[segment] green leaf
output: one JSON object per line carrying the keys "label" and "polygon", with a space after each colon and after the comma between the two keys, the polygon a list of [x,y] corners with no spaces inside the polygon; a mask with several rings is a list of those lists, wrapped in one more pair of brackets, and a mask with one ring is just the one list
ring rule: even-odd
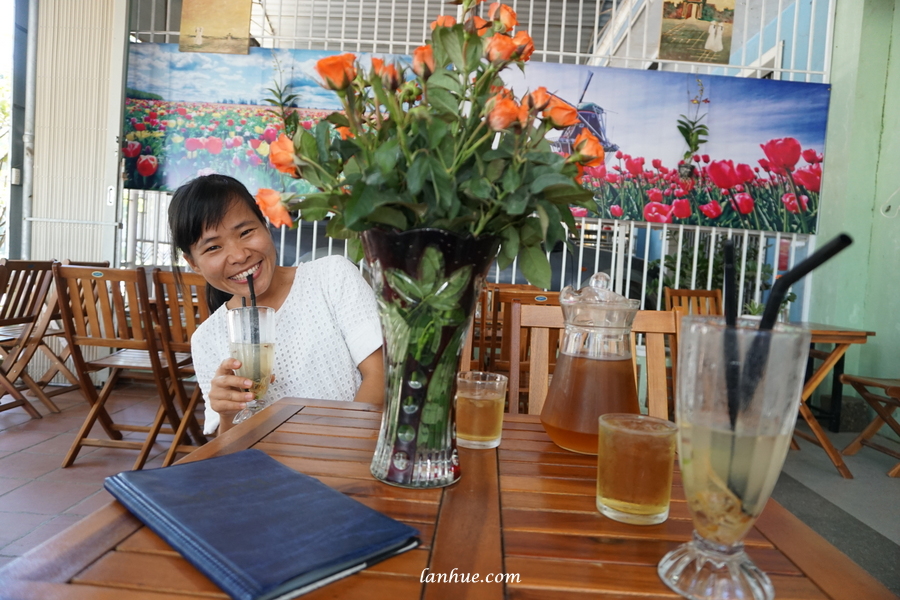
{"label": "green leaf", "polygon": [[354,230],[361,230],[364,223],[364,219],[370,214],[375,207],[374,201],[375,191],[373,187],[360,182],[354,187],[349,199],[345,205],[344,219],[348,228]]}
{"label": "green leaf", "polygon": [[458,101],[451,93],[444,89],[440,88],[429,88],[427,91],[428,99],[431,105],[440,112],[457,117],[460,113]]}
{"label": "green leaf", "polygon": [[417,282],[402,270],[398,269],[385,269],[384,274],[388,284],[397,294],[404,301],[411,304],[417,304],[421,301],[425,294]]}
{"label": "green leaf", "polygon": [[338,239],[349,239],[356,236],[355,232],[348,230],[345,225],[342,215],[338,214],[330,218],[326,227],[326,235],[331,238]]}
{"label": "green leaf", "polygon": [[545,188],[542,194],[543,198],[559,205],[573,204],[593,208],[589,203],[593,200],[593,192],[578,186],[568,184],[564,185],[555,185]]}
{"label": "green leaf", "polygon": [[[338,112],[334,112],[330,114],[324,119],[336,126],[340,126],[349,127],[350,123],[348,119],[345,114]],[[295,115],[298,113],[291,113]]]}
{"label": "green leaf", "polygon": [[466,188],[471,195],[477,198],[485,200],[490,199],[493,194],[493,188],[490,183],[486,178],[476,178],[469,181]]}
{"label": "green leaf", "polygon": [[543,289],[549,289],[551,284],[551,268],[545,252],[539,245],[521,247],[518,264],[523,274],[529,283]]}
{"label": "green leaf", "polygon": [[538,219],[533,217],[528,217],[519,230],[520,242],[522,246],[533,246],[538,245],[542,242],[542,238],[540,226]]}
{"label": "green leaf", "polygon": [[507,164],[507,161],[499,159],[490,161],[485,171],[484,176],[489,182],[495,182],[501,177]]}
{"label": "green leaf", "polygon": [[399,140],[396,138],[392,138],[380,146],[376,151],[374,156],[376,164],[383,174],[387,175],[391,173],[395,168],[400,156]]}
{"label": "green leaf", "polygon": [[454,63],[460,70],[464,67],[463,45],[465,37],[461,26],[448,27],[440,27],[435,29],[432,37],[435,48],[440,47],[446,54],[450,61]]}
{"label": "green leaf", "polygon": [[433,246],[427,246],[421,258],[418,272],[420,285],[424,292],[430,294],[435,288],[436,284],[443,275],[444,265],[443,257],[439,249]]}
{"label": "green leaf", "polygon": [[325,121],[320,121],[316,124],[315,131],[315,136],[318,154],[318,161],[322,166],[330,160],[331,126]]}
{"label": "green leaf", "polygon": [[549,187],[556,185],[575,187],[576,185],[573,179],[564,175],[556,173],[549,173],[538,176],[532,183],[530,191],[534,194],[539,194]]}
{"label": "green leaf", "polygon": [[443,282],[428,302],[430,306],[442,310],[452,310],[457,307],[459,300],[471,278],[472,265],[466,265],[456,270],[447,281]]}
{"label": "green leaf", "polygon": [[372,211],[368,217],[368,220],[376,223],[388,225],[402,231],[406,229],[408,224],[406,217],[402,211],[386,206],[379,206]]}
{"label": "green leaf", "polygon": [[506,210],[509,215],[515,216],[524,214],[526,209],[528,207],[530,196],[527,190],[521,188],[506,197],[504,202],[506,206]]}
{"label": "green leaf", "polygon": [[509,192],[516,191],[520,189],[522,181],[522,175],[514,168],[508,168],[504,173],[501,182],[503,189]]}
{"label": "green leaf", "polygon": [[295,134],[294,142],[295,150],[300,155],[301,159],[305,157],[314,161],[318,162],[318,153],[317,149],[316,138],[306,130],[304,129],[299,132],[299,139]]}
{"label": "green leaf", "polygon": [[437,148],[448,134],[448,128],[447,123],[440,119],[435,118],[430,121],[427,126],[428,146],[431,150]]}
{"label": "green leaf", "polygon": [[435,73],[429,78],[427,83],[429,92],[429,95],[434,88],[443,88],[459,96],[463,96],[463,87],[459,80],[458,76],[454,76],[450,71],[440,71]]}
{"label": "green leaf", "polygon": [[474,71],[481,62],[484,54],[484,51],[481,38],[479,37],[466,37],[464,46],[465,62],[465,68],[469,71]]}
{"label": "green leaf", "polygon": [[550,220],[548,215],[544,207],[539,204],[536,208],[536,210],[540,224],[541,230],[541,235],[542,239],[546,240],[547,236],[547,230],[550,224]]}
{"label": "green leaf", "polygon": [[519,232],[515,227],[509,226],[501,232],[502,241],[500,251],[497,260],[501,270],[510,265],[519,253]]}
{"label": "green leaf", "polygon": [[428,155],[424,151],[420,151],[415,157],[407,172],[407,189],[413,196],[417,195],[421,191],[427,176],[429,175],[431,169]]}

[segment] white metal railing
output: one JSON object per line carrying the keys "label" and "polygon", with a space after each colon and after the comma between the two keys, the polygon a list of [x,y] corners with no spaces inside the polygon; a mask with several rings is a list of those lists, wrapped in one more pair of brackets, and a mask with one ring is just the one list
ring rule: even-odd
{"label": "white metal railing", "polygon": [[[641,300],[641,309],[656,309],[663,296],[663,288],[720,289],[722,276],[721,243],[728,239],[734,239],[737,259],[739,306],[764,301],[777,273],[788,269],[815,249],[815,236],[735,229],[597,219],[581,217],[568,237],[573,253],[560,248],[547,254],[552,266],[551,290],[558,291],[567,285],[582,286],[593,273],[603,271],[610,275],[616,292]],[[127,237],[122,246],[123,266],[173,264],[165,216],[170,198],[167,193],[127,190],[125,196],[128,218]],[[347,256],[345,243],[325,236],[325,222],[309,222],[295,229],[281,228],[273,233],[281,265],[292,265],[335,254]],[[503,271],[495,263],[488,272],[488,280],[498,283],[526,283],[516,261]],[[808,276],[794,291],[798,297],[789,309],[792,319],[799,320],[807,317],[810,280]]]}

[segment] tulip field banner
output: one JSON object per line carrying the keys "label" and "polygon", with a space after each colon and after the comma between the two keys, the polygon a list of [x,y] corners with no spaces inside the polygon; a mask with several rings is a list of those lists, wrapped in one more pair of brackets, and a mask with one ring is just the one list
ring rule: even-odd
{"label": "tulip field banner", "polygon": [[[510,67],[502,75],[518,99],[526,92],[542,86],[578,109],[579,124],[547,135],[553,149],[564,155],[572,154],[577,136],[586,127],[600,139],[606,150],[605,164],[584,169],[582,184],[593,191],[596,207],[588,215],[617,219],[792,232],[816,232],[830,87],[823,84],[528,62],[524,72]],[[309,183],[281,175],[269,162],[269,150],[284,126],[268,100],[277,86],[297,96],[293,103],[302,127],[308,128],[340,106],[337,96],[319,85],[314,63],[337,52],[252,48],[247,55],[179,53],[177,44],[132,44],[129,59],[123,152],[126,166],[126,188],[172,191],[195,176],[214,172],[232,175],[245,183],[252,194],[261,188],[304,193],[313,189]],[[380,56],[408,64],[408,56]],[[362,68],[369,68],[369,56],[360,56]]]}

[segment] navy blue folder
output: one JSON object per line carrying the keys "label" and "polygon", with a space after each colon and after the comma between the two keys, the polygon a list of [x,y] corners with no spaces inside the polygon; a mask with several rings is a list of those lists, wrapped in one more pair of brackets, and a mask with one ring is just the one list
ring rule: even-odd
{"label": "navy blue folder", "polygon": [[106,479],[105,488],[133,514],[236,600],[265,600],[293,598],[418,545],[417,530],[380,513],[306,475],[299,474],[258,450],[245,450],[232,454],[160,469],[123,472]]}

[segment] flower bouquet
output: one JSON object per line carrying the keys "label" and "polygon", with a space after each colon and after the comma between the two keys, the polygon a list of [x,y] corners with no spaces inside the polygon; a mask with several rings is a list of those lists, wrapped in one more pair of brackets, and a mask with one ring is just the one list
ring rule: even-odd
{"label": "flower bouquet", "polygon": [[292,210],[307,221],[330,217],[327,228],[329,236],[361,241],[375,283],[385,339],[386,406],[372,473],[378,478],[398,485],[425,487],[452,484],[460,475],[455,442],[453,395],[459,352],[484,275],[495,257],[502,269],[516,259],[526,279],[539,287],[550,287],[551,271],[546,251],[566,239],[563,222],[574,228],[570,205],[595,207],[591,195],[577,181],[584,166],[602,164],[604,152],[600,141],[585,128],[575,143],[575,153],[567,157],[553,152],[544,136],[552,129],[563,129],[578,122],[577,109],[540,87],[517,99],[499,74],[511,64],[522,68],[535,49],[531,38],[525,31],[512,32],[518,23],[514,10],[500,3],[491,4],[485,19],[474,13],[481,0],[461,0],[462,23],[447,15],[433,22],[431,42],[413,51],[411,68],[372,57],[369,69],[350,53],[320,59],[316,68],[326,88],[336,91],[344,110],[331,114],[309,131],[300,128],[292,140],[283,134],[271,147],[271,161],[281,172],[307,180],[320,191],[301,196],[261,190],[258,199],[269,216],[285,221]]}

